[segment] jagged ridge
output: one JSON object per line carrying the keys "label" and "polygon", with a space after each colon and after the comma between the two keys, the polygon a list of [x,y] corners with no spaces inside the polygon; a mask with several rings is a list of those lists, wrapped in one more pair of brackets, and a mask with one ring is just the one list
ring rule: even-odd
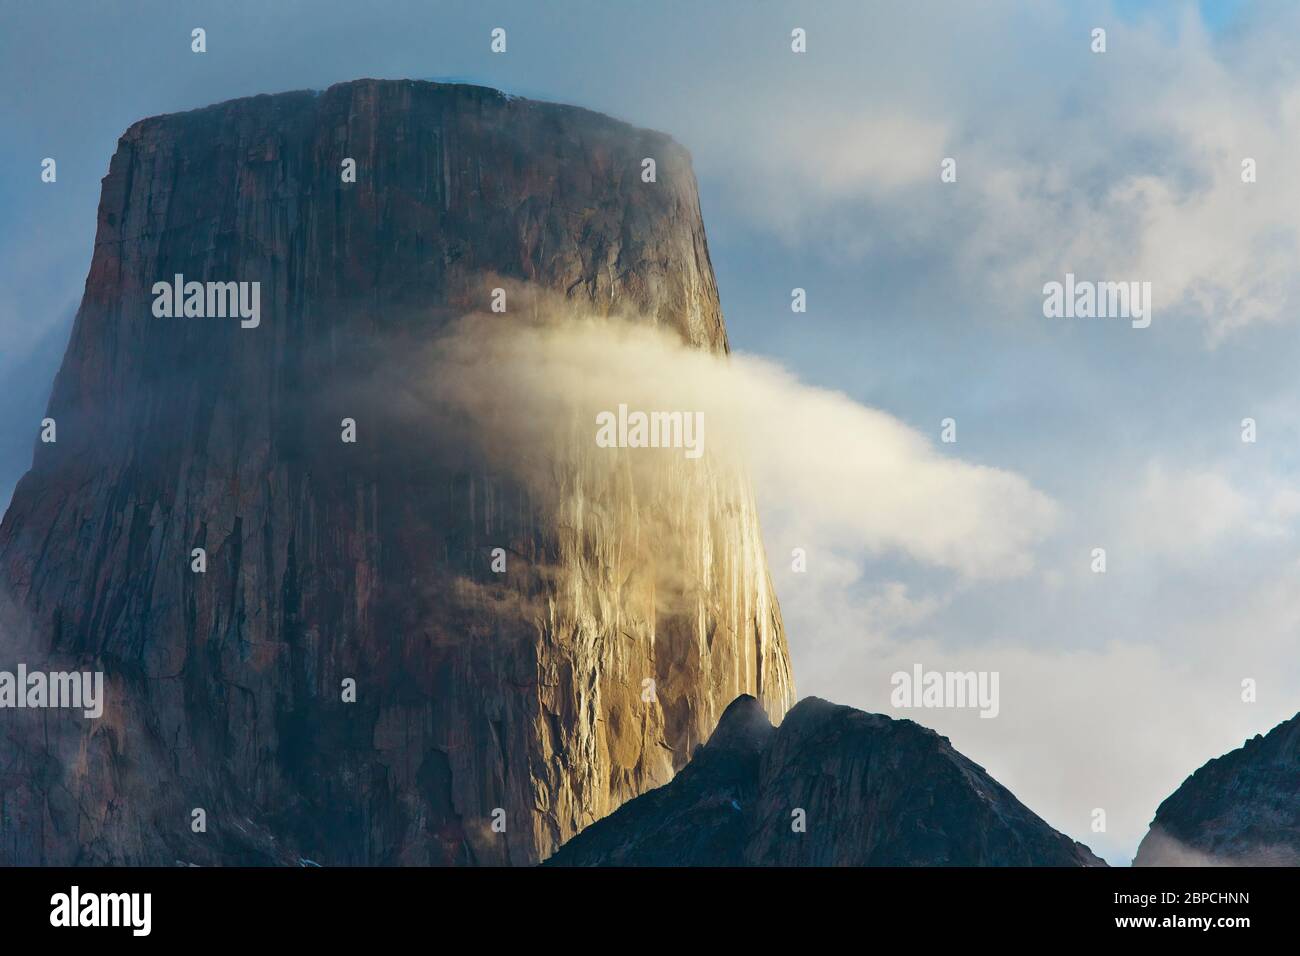
{"label": "jagged ridge", "polygon": [[[908,720],[897,720],[810,697],[799,702],[776,729],[753,697],[741,696],[729,706],[712,737],[674,781],[631,802],[579,834],[547,861],[547,865],[828,866],[1104,866],[1087,848],[1049,827],[982,769],[953,749],[947,739]],[[804,812],[805,833],[794,828],[797,810]]]}
{"label": "jagged ridge", "polygon": [[1221,865],[1300,866],[1300,713],[1263,735],[1257,735],[1239,748],[1204,764],[1158,807],[1150,829],[1139,847],[1133,865]]}

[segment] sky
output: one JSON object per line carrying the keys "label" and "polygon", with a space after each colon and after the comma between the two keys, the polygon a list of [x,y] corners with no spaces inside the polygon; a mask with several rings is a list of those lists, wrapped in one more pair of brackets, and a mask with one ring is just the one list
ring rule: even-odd
{"label": "sky", "polygon": [[[1295,648],[1300,618],[1300,402],[1297,328],[1300,72],[1294,45],[1300,7],[1286,3],[1068,3],[665,2],[654,7],[610,2],[109,2],[0,7],[0,503],[24,472],[90,263],[99,186],[119,135],[136,119],[251,94],[315,88],[360,77],[454,79],[583,106],[670,133],[691,151],[732,346],[756,380],[780,382],[789,403],[759,405],[779,422],[796,406],[819,422],[816,446],[776,427],[775,464],[755,474],[765,537],[789,636],[798,691],[932,725],[1048,821],[1116,864],[1128,863],[1158,804],[1198,766],[1300,710]],[[892,709],[890,675],[913,667],[999,672],[1000,713]],[[1069,273],[1086,280],[1151,282],[1152,322],[1043,316],[1043,285]],[[507,29],[507,53],[489,51],[492,28]],[[208,53],[191,53],[190,30],[206,29]],[[57,159],[58,182],[40,182],[42,158]],[[806,289],[807,312],[791,311],[791,289]],[[807,30],[807,52],[791,52],[793,28]],[[940,181],[943,159],[956,159],[956,182]],[[1242,441],[1242,419],[1255,419],[1257,441]],[[1106,52],[1093,52],[1093,29],[1106,30]],[[1094,572],[1094,548],[1106,549],[1106,573]],[[1255,160],[1255,182],[1242,182],[1242,160]],[[806,571],[792,569],[794,548],[807,554]],[[1243,701],[1242,681],[1256,681],[1257,698]],[[940,440],[950,417],[957,441]]]}

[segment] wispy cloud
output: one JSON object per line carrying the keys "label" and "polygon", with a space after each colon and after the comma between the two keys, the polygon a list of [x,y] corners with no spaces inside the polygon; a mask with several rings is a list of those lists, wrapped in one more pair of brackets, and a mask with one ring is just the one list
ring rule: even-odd
{"label": "wispy cloud", "polygon": [[[480,425],[473,430],[479,443],[500,442],[515,462],[544,457],[555,444],[557,423],[584,422],[594,444],[597,413],[624,404],[632,409],[701,412],[706,426],[705,461],[748,472],[755,487],[770,542],[779,540],[784,561],[796,546],[819,560],[838,553],[894,556],[974,580],[1016,577],[1033,568],[1035,546],[1054,527],[1057,506],[1023,477],[1006,470],[971,464],[938,451],[935,442],[887,414],[865,406],[844,394],[805,384],[772,361],[744,355],[721,357],[690,348],[648,324],[590,319],[572,313],[573,307],[562,301],[549,308],[564,318],[549,324],[502,323],[489,317],[461,322],[455,335],[438,343],[440,370],[430,384],[439,404],[459,409]],[[511,410],[529,409],[526,419]],[[665,454],[642,450],[642,457]]]}
{"label": "wispy cloud", "polygon": [[[706,166],[724,164],[731,210],[797,244],[821,240],[825,256],[866,257],[887,250],[922,249],[961,268],[964,280],[1010,309],[1025,309],[1046,281],[1064,273],[1152,281],[1162,313],[1197,320],[1211,344],[1250,324],[1282,320],[1295,300],[1300,237],[1292,211],[1300,201],[1300,182],[1290,174],[1290,147],[1300,133],[1300,74],[1292,57],[1267,57],[1277,31],[1300,25],[1300,11],[1278,7],[1229,38],[1211,34],[1190,7],[1181,16],[1131,20],[1107,10],[997,4],[936,9],[836,7],[804,55],[766,56],[751,91],[722,124],[693,123],[689,106],[684,112],[689,138]],[[911,51],[910,71],[901,79],[895,57],[845,56],[838,37],[883,38]],[[957,161],[957,183],[940,183],[940,162],[949,156]],[[1090,51],[1092,27],[1107,28],[1107,52]],[[1243,161],[1254,162],[1257,182],[1243,183]]]}

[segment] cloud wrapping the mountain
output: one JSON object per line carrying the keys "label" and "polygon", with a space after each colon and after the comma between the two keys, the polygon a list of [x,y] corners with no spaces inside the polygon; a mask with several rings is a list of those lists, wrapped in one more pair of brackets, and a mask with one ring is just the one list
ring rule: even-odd
{"label": "cloud wrapping the mountain", "polygon": [[[1057,506],[1021,476],[1006,470],[971,464],[940,451],[935,442],[888,414],[864,406],[844,394],[807,385],[771,361],[745,355],[717,356],[688,346],[648,324],[564,315],[559,322],[528,323],[491,316],[469,316],[437,343],[428,385],[433,402],[467,417],[475,442],[498,451],[494,463],[507,470],[554,453],[556,429],[571,433],[594,453],[614,458],[616,451],[596,448],[597,414],[626,405],[630,411],[702,412],[705,425],[702,463],[747,470],[756,490],[768,541],[781,543],[773,561],[788,561],[791,550],[801,548],[812,563],[836,553],[890,555],[953,572],[965,579],[1001,579],[1026,574],[1034,565],[1033,547],[1055,526]],[[672,460],[679,469],[694,465],[679,449],[629,449],[642,462]],[[572,305],[551,303],[552,314],[573,312]]]}

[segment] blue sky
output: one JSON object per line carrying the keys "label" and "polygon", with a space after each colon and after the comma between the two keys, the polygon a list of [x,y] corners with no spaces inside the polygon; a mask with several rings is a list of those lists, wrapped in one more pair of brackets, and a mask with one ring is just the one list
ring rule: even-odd
{"label": "blue sky", "polygon": [[[762,489],[767,539],[790,636],[799,691],[888,713],[889,673],[901,667],[1002,669],[1003,714],[988,722],[953,713],[920,714],[1051,822],[1117,863],[1128,861],[1158,802],[1198,765],[1300,709],[1294,653],[1300,598],[1296,301],[1300,83],[1291,42],[1300,14],[1287,3],[943,4],[669,2],[652,11],[617,3],[137,2],[130,18],[115,5],[5,6],[0,14],[0,208],[0,501],[24,470],[90,262],[99,185],[118,136],[136,119],[249,94],[326,86],[362,76],[454,78],[592,108],[671,133],[691,150],[733,347],[776,361],[805,382],[888,414],[961,463],[1015,475],[1055,504],[1056,521],[1015,538],[1016,567],[953,567],[920,546],[830,536],[782,519],[781,489]],[[1156,304],[1150,329],[1111,320],[1049,320],[1042,316],[1042,285],[1071,271],[1085,278],[1151,280]],[[817,557],[797,576],[783,556],[799,545]],[[937,445],[943,418],[958,420],[957,444]],[[507,28],[508,53],[489,53],[489,30]],[[1108,548],[1108,574],[1090,573],[1089,552]],[[790,313],[790,289],[808,289],[808,313]],[[39,182],[43,157],[58,159],[58,183]],[[1240,701],[1241,679],[1260,680],[1258,703]],[[189,52],[192,27],[207,29],[208,53]],[[957,183],[939,183],[942,158],[957,158]],[[794,26],[808,30],[808,53],[789,52]],[[1241,443],[1240,421],[1255,417],[1260,441]],[[1242,158],[1258,160],[1258,182],[1240,182]],[[1107,29],[1107,53],[1089,50],[1092,28]],[[1091,832],[1091,810],[1107,809],[1107,832]],[[943,493],[979,501],[959,479]],[[889,507],[866,499],[845,509]]]}

